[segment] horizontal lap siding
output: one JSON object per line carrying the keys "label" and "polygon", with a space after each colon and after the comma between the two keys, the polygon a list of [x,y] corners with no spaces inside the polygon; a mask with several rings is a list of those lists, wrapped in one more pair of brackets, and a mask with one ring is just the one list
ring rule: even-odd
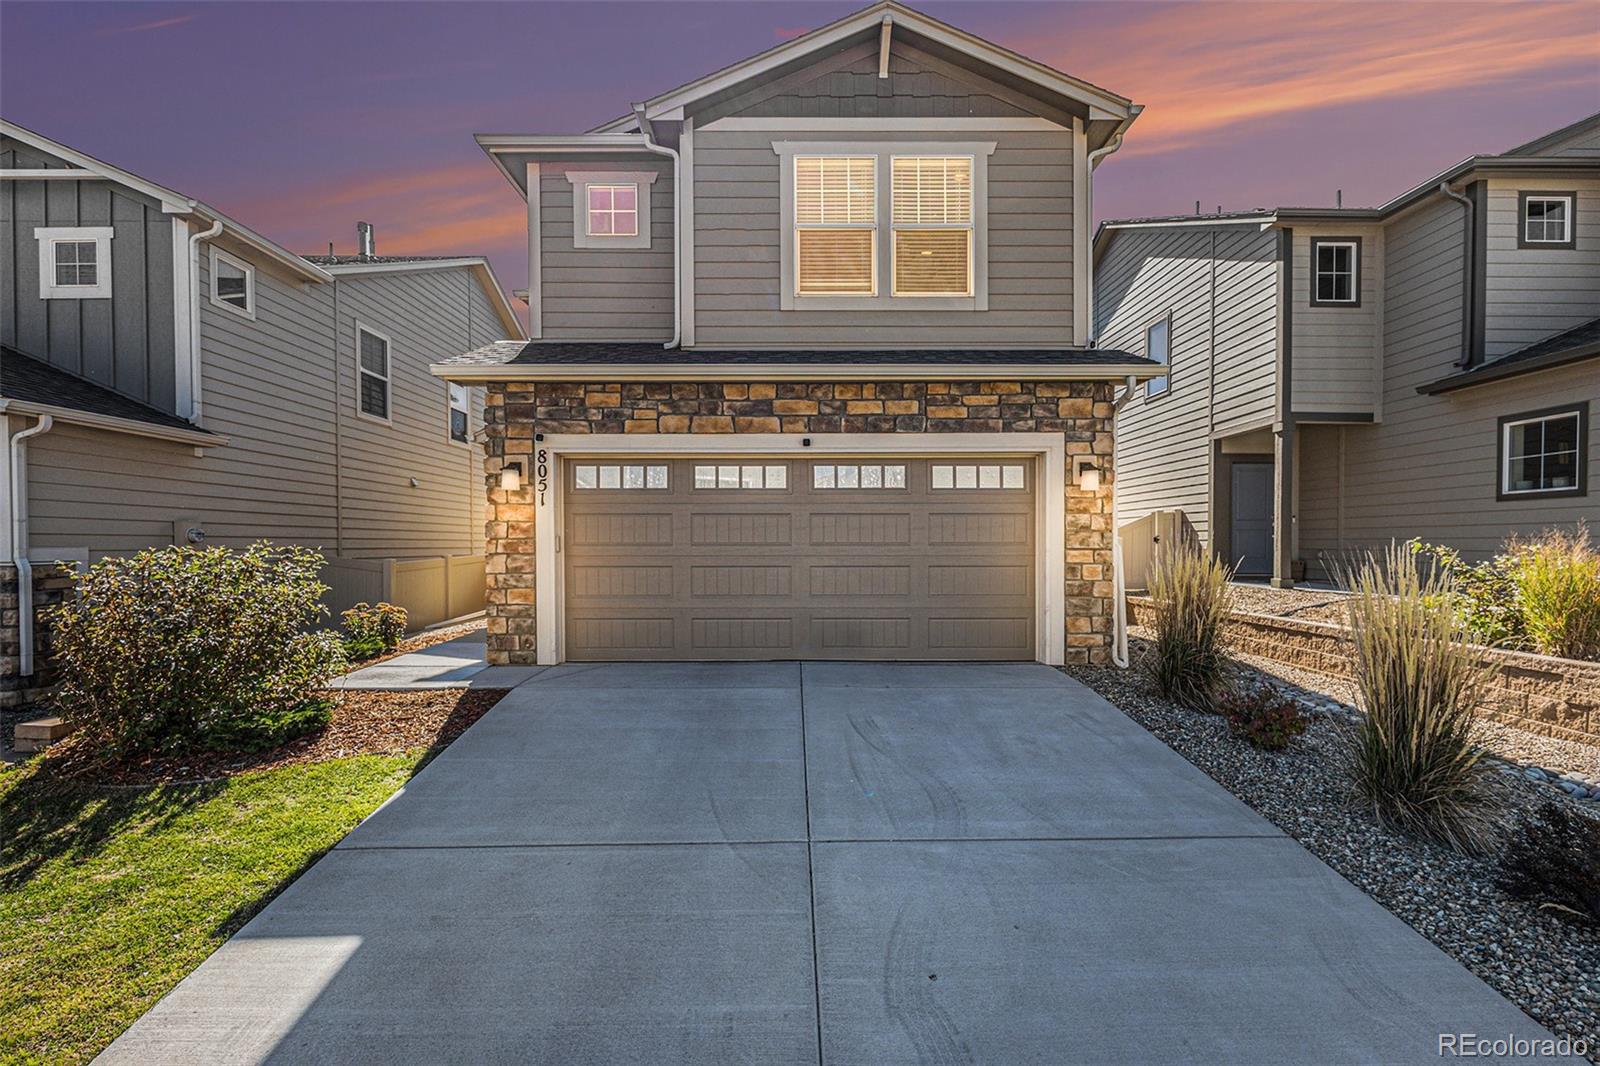
{"label": "horizontal lap siding", "polygon": [[[1492,359],[1600,316],[1600,180],[1555,176],[1538,179],[1490,179],[1488,188],[1486,268],[1487,290],[1485,333],[1487,357]],[[1519,190],[1577,192],[1577,245],[1576,249],[1518,248]]]}
{"label": "horizontal lap siding", "polygon": [[[707,347],[730,345],[1062,345],[1072,343],[1072,135],[1067,131],[853,134],[839,131],[763,131],[706,129],[695,131],[695,304],[696,344]],[[996,141],[998,146],[988,160],[988,218],[989,308],[988,312],[886,311],[780,311],[780,172],[773,141],[859,141],[874,146],[895,140],[925,140]],[[880,287],[887,291],[888,265],[879,263]]]}
{"label": "horizontal lap siding", "polygon": [[[1327,429],[1308,430],[1302,444],[1300,507],[1300,554],[1315,564],[1317,551],[1344,553],[1413,537],[1454,546],[1477,558],[1492,553],[1509,533],[1535,533],[1552,524],[1600,520],[1598,486],[1591,476],[1591,495],[1580,499],[1500,502],[1495,499],[1497,468],[1497,420],[1504,415],[1594,396],[1594,364],[1579,364],[1435,397],[1418,395],[1415,388],[1451,373],[1461,351],[1461,329],[1463,210],[1455,202],[1439,200],[1388,225],[1386,239],[1384,421],[1345,428],[1344,539],[1338,538],[1336,506],[1312,497],[1337,489],[1321,454],[1308,465],[1305,457],[1335,439]],[[1589,463],[1600,462],[1600,445],[1591,433]]]}
{"label": "horizontal lap siding", "polygon": [[[0,341],[39,359],[169,413],[175,411],[174,336],[172,294],[172,221],[154,200],[106,181],[7,181],[0,184],[0,321]],[[39,242],[33,230],[46,226],[111,226],[111,298],[42,300],[39,296]],[[6,138],[0,148],[8,167],[61,169],[69,164]]]}
{"label": "horizontal lap siding", "polygon": [[[1382,317],[1383,235],[1377,227],[1310,227],[1295,225],[1294,234],[1292,365],[1292,409],[1296,412],[1333,412],[1349,414],[1374,414]],[[1313,307],[1310,302],[1313,277],[1311,250],[1313,238],[1360,237],[1361,259],[1359,270],[1360,302],[1359,307]]]}
{"label": "horizontal lap siding", "polygon": [[[1212,388],[1219,434],[1229,424],[1240,429],[1272,422],[1274,399],[1275,325],[1277,311],[1275,234],[1246,227],[1129,230],[1118,233],[1097,266],[1098,344],[1144,355],[1146,327],[1168,313],[1172,314],[1170,386],[1167,394],[1148,400],[1141,391],[1123,408],[1116,425],[1116,522],[1121,525],[1156,510],[1182,510],[1205,543],[1210,543],[1210,456]],[[1216,362],[1212,355],[1213,296],[1215,300]]]}
{"label": "horizontal lap siding", "polygon": [[[549,340],[669,340],[673,330],[673,181],[671,164],[652,157],[648,160],[544,164],[540,175],[541,301],[543,338]],[[650,248],[626,249],[579,248],[574,246],[574,226],[582,221],[574,212],[574,187],[565,175],[569,172],[655,172],[660,176],[650,185],[651,241]]]}

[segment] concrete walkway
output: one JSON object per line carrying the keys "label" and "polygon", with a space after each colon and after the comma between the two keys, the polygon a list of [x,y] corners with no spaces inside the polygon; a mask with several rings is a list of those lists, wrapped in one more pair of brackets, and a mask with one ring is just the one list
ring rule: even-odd
{"label": "concrete walkway", "polygon": [[1043,666],[794,664],[554,666],[523,683],[136,1024],[101,1059],[107,1063],[1122,1063],[1437,1062],[1439,1033],[1547,1035],[1521,1012],[1086,688]]}
{"label": "concrete walkway", "polygon": [[485,660],[485,634],[479,631],[468,635],[352,671],[331,683],[332,688],[397,691],[454,688],[512,688],[540,672],[542,667],[506,666],[489,667]]}

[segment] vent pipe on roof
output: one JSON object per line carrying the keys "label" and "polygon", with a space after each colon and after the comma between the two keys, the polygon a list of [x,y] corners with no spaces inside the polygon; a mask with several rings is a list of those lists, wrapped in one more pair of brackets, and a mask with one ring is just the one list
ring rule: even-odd
{"label": "vent pipe on roof", "polygon": [[358,254],[365,259],[371,259],[374,255],[374,233],[372,224],[364,221],[358,221],[356,226],[357,232]]}
{"label": "vent pipe on roof", "polygon": [[1342,209],[1342,189],[1338,189],[1336,192],[1336,209]]}

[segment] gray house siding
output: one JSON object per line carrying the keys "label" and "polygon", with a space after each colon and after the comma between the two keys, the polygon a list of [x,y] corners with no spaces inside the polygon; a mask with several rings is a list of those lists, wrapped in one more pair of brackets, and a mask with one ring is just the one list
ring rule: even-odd
{"label": "gray house siding", "polygon": [[[1384,237],[1381,228],[1353,226],[1305,226],[1297,223],[1293,228],[1294,243],[1291,408],[1297,413],[1375,414],[1382,346]],[[1312,306],[1313,266],[1311,252],[1313,240],[1352,237],[1360,239],[1359,306],[1346,307]]]}
{"label": "gray house siding", "polygon": [[[695,129],[694,312],[697,346],[961,345],[1010,346],[1070,345],[1073,338],[1073,135],[1070,130],[988,131],[970,127],[957,131],[888,131]],[[780,310],[780,167],[774,141],[808,141],[880,144],[897,141],[996,141],[997,147],[988,160],[988,311],[873,310],[839,311]]]}
{"label": "gray house siding", "polygon": [[[6,181],[0,184],[0,262],[5,268],[0,287],[0,342],[167,412],[175,412],[173,285],[173,222],[153,199],[106,181]],[[33,230],[43,226],[109,226],[115,231],[111,242],[112,286],[110,299],[42,299],[39,295],[39,245]],[[0,141],[0,165],[9,168],[65,168],[69,164],[7,137]]]}
{"label": "gray house siding", "polygon": [[1147,398],[1143,386],[1117,417],[1115,439],[1116,521],[1119,526],[1156,510],[1182,510],[1204,544],[1211,544],[1211,440],[1272,423],[1275,402],[1274,375],[1277,275],[1275,234],[1249,227],[1219,226],[1132,230],[1115,233],[1096,270],[1097,341],[1101,346],[1145,354],[1147,327],[1170,314],[1171,371],[1167,393]]}
{"label": "gray house siding", "polygon": [[[673,182],[671,161],[655,156],[542,163],[539,184],[542,324],[544,340],[669,340],[673,329]],[[627,249],[580,248],[574,246],[574,187],[567,178],[567,172],[653,172],[659,175],[650,187],[651,240],[649,248]]]}
{"label": "gray house siding", "polygon": [[[1600,315],[1600,178],[1551,177],[1488,180],[1487,192],[1485,341],[1487,356],[1490,360]],[[1577,247],[1572,249],[1518,247],[1520,191],[1556,191],[1577,193]]]}

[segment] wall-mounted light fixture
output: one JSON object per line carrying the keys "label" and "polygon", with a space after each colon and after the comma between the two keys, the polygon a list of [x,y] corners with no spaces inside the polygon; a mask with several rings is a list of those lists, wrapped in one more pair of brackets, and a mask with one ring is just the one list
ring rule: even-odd
{"label": "wall-mounted light fixture", "polygon": [[521,488],[521,484],[523,468],[521,462],[510,462],[505,465],[500,473],[500,489],[511,492],[517,491]]}
{"label": "wall-mounted light fixture", "polygon": [[1095,492],[1100,489],[1101,473],[1094,457],[1090,456],[1074,456],[1073,461],[1074,477],[1080,489],[1090,492]]}

